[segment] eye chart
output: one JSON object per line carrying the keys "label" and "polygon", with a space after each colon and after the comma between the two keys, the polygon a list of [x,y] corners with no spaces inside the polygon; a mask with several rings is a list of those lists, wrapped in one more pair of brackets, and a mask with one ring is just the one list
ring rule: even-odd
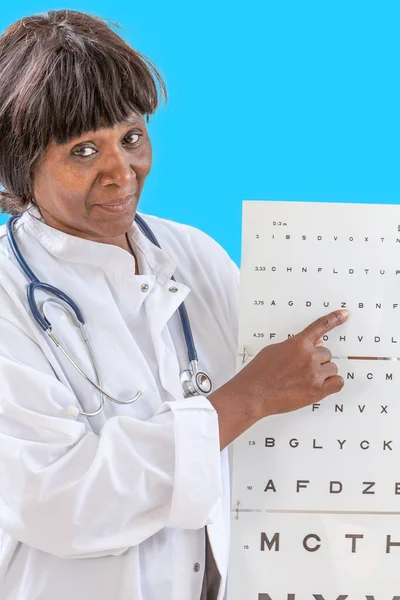
{"label": "eye chart", "polygon": [[328,333],[324,338],[345,381],[344,390],[320,402],[290,414],[274,416],[259,422],[235,442],[232,490],[232,537],[228,600],[400,600],[400,206],[249,201],[244,203],[238,368],[242,367],[266,345],[282,341],[299,332],[317,318],[337,309],[346,308],[351,313],[348,322]]}

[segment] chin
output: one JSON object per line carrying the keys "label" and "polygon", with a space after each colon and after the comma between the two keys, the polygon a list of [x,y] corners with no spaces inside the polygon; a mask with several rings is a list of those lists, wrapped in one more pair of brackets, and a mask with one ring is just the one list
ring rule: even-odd
{"label": "chin", "polygon": [[112,237],[124,234],[128,232],[132,226],[136,214],[137,204],[136,204],[128,209],[120,212],[115,212],[111,210],[100,208],[97,212],[96,218],[92,220],[92,226],[95,231],[104,237]]}

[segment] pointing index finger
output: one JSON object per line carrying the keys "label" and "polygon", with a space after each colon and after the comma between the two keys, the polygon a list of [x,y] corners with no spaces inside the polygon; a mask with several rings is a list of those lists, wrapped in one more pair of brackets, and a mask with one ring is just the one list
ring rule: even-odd
{"label": "pointing index finger", "polygon": [[347,310],[336,310],[318,319],[305,328],[301,334],[304,337],[313,343],[317,342],[325,334],[338,326],[343,324],[348,319],[349,313]]}

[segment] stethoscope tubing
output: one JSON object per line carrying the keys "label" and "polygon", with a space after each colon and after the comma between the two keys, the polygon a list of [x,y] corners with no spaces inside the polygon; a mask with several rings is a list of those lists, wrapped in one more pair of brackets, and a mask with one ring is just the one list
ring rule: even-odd
{"label": "stethoscope tubing", "polygon": [[[187,349],[189,364],[193,361],[198,361],[198,357],[188,314],[185,304],[182,302],[178,309],[182,325],[183,332]],[[145,236],[156,246],[161,249],[161,246],[151,229],[140,215],[136,214],[135,220]],[[172,275],[171,279],[175,281],[175,279]]]}
{"label": "stethoscope tubing", "polygon": [[[124,400],[117,399],[103,390],[100,376],[95,355],[91,346],[83,315],[77,304],[66,294],[59,289],[40,280],[27,263],[16,241],[14,233],[14,227],[20,216],[15,216],[10,218],[6,224],[8,240],[12,251],[19,265],[29,281],[27,292],[28,303],[33,317],[40,328],[49,335],[52,341],[89,384],[101,394],[101,402],[99,408],[91,413],[79,411],[74,407],[68,407],[73,415],[79,414],[83,416],[90,417],[98,415],[104,407],[104,397],[117,404],[130,404],[136,401],[144,392],[139,391],[131,398]],[[34,294],[39,290],[43,291],[61,301],[60,306],[66,310],[65,305],[71,308],[76,318],[84,341],[87,347],[97,379],[97,384],[92,378],[88,376],[52,331],[52,325],[46,317],[43,306],[41,312]],[[212,390],[213,386],[210,378],[205,372],[198,369],[198,358],[188,314],[183,301],[178,309],[186,345],[190,368],[181,373],[181,380],[184,391],[185,397],[197,395],[208,395]],[[160,248],[160,244],[151,229],[140,215],[136,214],[135,219],[136,223],[146,237],[155,245]],[[49,298],[46,302],[53,302]],[[170,278],[175,281],[174,277]]]}
{"label": "stethoscope tubing", "polygon": [[[10,218],[6,224],[8,240],[14,255],[24,273],[30,281],[27,292],[29,306],[35,320],[40,327],[45,331],[51,326],[47,319],[42,315],[38,308],[35,298],[35,291],[40,290],[45,291],[65,302],[72,308],[81,324],[85,325],[85,321],[82,313],[78,306],[72,299],[59,289],[46,283],[41,282],[25,260],[15,238],[14,231],[14,227],[20,216],[17,215]],[[189,363],[193,361],[198,361],[198,357],[195,345],[191,326],[186,307],[183,301],[178,309],[186,344]],[[161,246],[153,232],[141,216],[136,213],[135,221],[145,236],[155,245],[161,249]]]}

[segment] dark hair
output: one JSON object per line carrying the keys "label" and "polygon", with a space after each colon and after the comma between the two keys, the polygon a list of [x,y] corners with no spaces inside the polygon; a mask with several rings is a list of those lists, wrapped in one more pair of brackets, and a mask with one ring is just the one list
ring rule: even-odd
{"label": "dark hair", "polygon": [[112,126],[124,121],[134,112],[146,117],[155,112],[161,98],[166,99],[165,83],[153,63],[131,47],[102,19],[72,10],[58,10],[21,19],[10,26],[0,37],[0,183],[4,189],[0,194],[0,210],[14,214],[22,213],[33,200],[33,177],[38,160],[50,142],[63,143],[87,131]]}

